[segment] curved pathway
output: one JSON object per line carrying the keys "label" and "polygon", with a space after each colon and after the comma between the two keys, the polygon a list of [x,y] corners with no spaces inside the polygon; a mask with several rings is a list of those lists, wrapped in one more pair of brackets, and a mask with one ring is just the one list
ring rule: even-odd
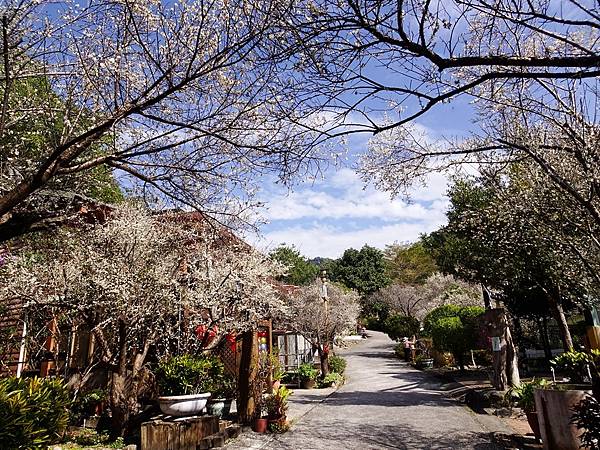
{"label": "curved pathway", "polygon": [[[470,410],[444,397],[440,382],[425,373],[416,370],[394,357],[393,350],[394,343],[383,333],[370,332],[370,338],[348,350],[340,352],[349,361],[346,373],[347,383],[323,401],[315,403],[297,419],[289,432],[273,437],[261,437],[262,442],[240,447],[234,443],[230,448],[299,449],[453,449],[497,449],[491,442],[491,432],[495,426],[502,427],[494,417],[480,418]],[[302,391],[298,391],[298,395],[290,409],[298,407],[303,401]]]}

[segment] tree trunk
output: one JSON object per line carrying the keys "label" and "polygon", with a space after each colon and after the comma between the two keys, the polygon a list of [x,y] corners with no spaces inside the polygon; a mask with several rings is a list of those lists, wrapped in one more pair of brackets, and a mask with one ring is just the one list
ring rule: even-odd
{"label": "tree trunk", "polygon": [[322,345],[318,345],[317,348],[318,353],[320,360],[321,373],[322,377],[323,377],[327,376],[330,372],[329,365],[329,351],[325,351],[325,350]]}
{"label": "tree trunk", "polygon": [[486,310],[490,310],[492,308],[490,295],[489,291],[486,286],[485,287],[482,283],[481,287],[482,289],[482,294],[485,308]]}
{"label": "tree trunk", "polygon": [[513,341],[508,321],[507,319],[507,324],[504,337],[506,342],[506,371],[507,379],[509,386],[514,387],[518,387],[520,384],[520,377],[518,367],[518,357],[516,348]]}
{"label": "tree trunk", "polygon": [[573,343],[572,339],[565,315],[560,300],[557,296],[552,295],[548,295],[549,304],[551,306],[554,317],[557,322],[563,346],[564,352],[573,351]]}
{"label": "tree trunk", "polygon": [[488,330],[489,335],[493,337],[496,347],[493,352],[493,365],[494,369],[493,376],[493,384],[496,390],[504,390],[509,386],[519,386],[520,380],[518,369],[518,358],[510,330],[510,324],[505,311],[501,308],[498,308],[487,311],[483,317]]}
{"label": "tree trunk", "polygon": [[539,322],[540,329],[539,329],[545,357],[546,361],[546,365],[552,358],[552,353],[549,339],[548,334],[548,320],[546,317],[542,317],[542,318]]}
{"label": "tree trunk", "polygon": [[242,337],[242,342],[241,357],[239,379],[239,393],[238,412],[240,423],[249,424],[260,414],[259,404],[262,393],[262,389],[261,380],[257,378],[258,368],[258,343],[257,330],[245,332]]}

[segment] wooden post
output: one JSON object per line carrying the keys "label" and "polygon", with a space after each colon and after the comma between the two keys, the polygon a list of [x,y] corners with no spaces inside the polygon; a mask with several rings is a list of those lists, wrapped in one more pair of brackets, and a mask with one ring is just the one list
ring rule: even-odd
{"label": "wooden post", "polygon": [[258,368],[258,339],[256,330],[244,332],[242,339],[242,346],[240,368],[238,413],[240,423],[250,424],[257,414],[257,406],[256,401],[258,396],[262,394],[257,378]]}

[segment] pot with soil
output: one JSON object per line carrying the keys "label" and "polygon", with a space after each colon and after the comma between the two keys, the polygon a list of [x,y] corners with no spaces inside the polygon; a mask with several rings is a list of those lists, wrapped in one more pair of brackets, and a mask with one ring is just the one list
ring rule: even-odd
{"label": "pot with soil", "polygon": [[265,418],[260,417],[255,419],[254,424],[253,430],[258,433],[265,433],[267,430],[268,424],[268,420]]}
{"label": "pot with soil", "polygon": [[315,387],[317,377],[319,373],[317,369],[313,365],[309,363],[304,363],[299,366],[298,370],[298,374],[300,381],[301,387],[304,389],[311,389]]}
{"label": "pot with soil", "polygon": [[587,394],[591,394],[591,387],[586,385],[555,385],[553,389],[535,388],[534,394],[538,420],[542,439],[545,450],[580,450],[581,446],[580,437],[583,431],[578,429],[572,421],[573,410]]}
{"label": "pot with soil", "polygon": [[207,402],[211,394],[212,381],[213,373],[223,366],[216,358],[209,356],[194,356],[185,354],[168,358],[159,362],[156,372],[159,390],[162,395],[158,398],[160,409],[165,414],[175,416],[191,416],[200,414],[205,410]]}
{"label": "pot with soil", "polygon": [[535,379],[535,378],[528,382],[523,382],[517,387],[510,389],[507,394],[508,400],[512,403],[514,403],[523,410],[526,415],[529,425],[538,443],[541,439],[541,436],[534,395],[534,390],[537,388],[547,387],[551,384],[544,379]]}

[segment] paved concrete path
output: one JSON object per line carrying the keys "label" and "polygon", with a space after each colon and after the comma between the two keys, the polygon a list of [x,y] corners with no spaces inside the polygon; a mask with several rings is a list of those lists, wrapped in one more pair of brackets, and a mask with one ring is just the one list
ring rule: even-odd
{"label": "paved concrete path", "polygon": [[441,383],[434,378],[399,361],[393,354],[393,343],[385,334],[372,332],[371,337],[351,349],[341,352],[348,361],[346,374],[347,382],[342,388],[326,397],[307,396],[307,391],[297,391],[290,399],[290,415],[294,423],[292,429],[283,435],[268,435],[260,436],[250,432],[228,445],[226,449],[328,449],[463,449],[490,450],[498,448],[491,443],[491,432],[497,431],[504,432],[508,431],[497,418],[477,415],[467,408],[445,398]]}

